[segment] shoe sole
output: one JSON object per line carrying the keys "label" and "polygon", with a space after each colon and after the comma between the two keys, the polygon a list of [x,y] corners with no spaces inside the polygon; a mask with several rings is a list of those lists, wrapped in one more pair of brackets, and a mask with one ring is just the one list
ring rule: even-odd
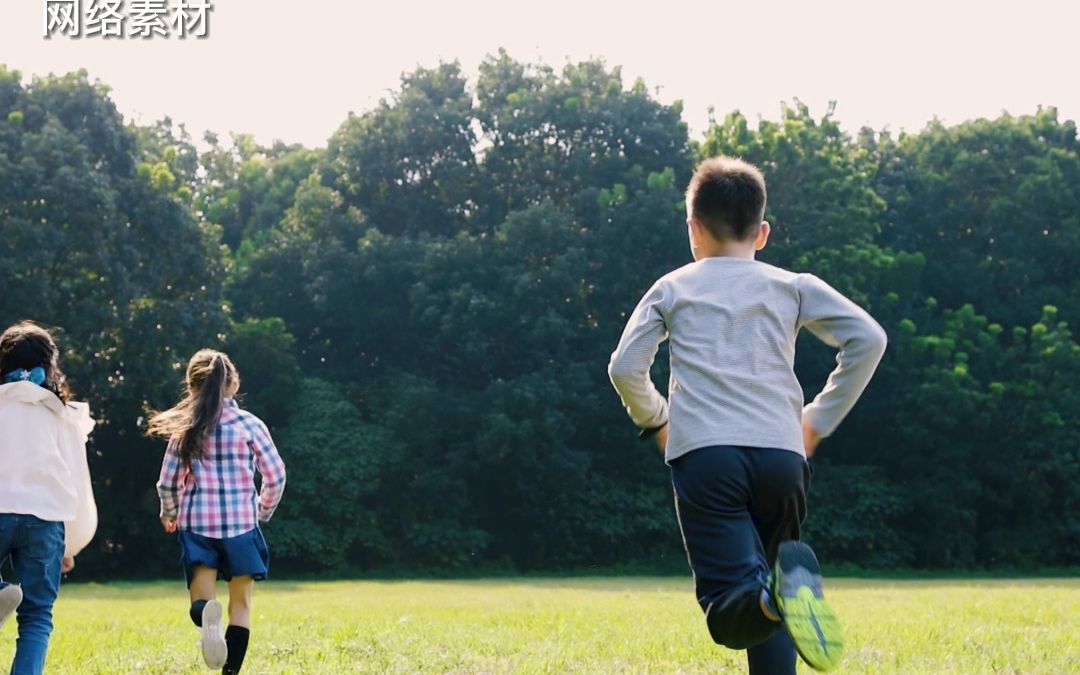
{"label": "shoe sole", "polygon": [[202,611],[201,648],[205,663],[211,669],[222,669],[227,661],[227,645],[224,638],[222,626],[223,610],[219,600],[209,600]]}
{"label": "shoe sole", "polygon": [[0,628],[2,628],[6,622],[21,603],[23,598],[23,594],[19,586],[13,584],[0,589]]}
{"label": "shoe sole", "polygon": [[[800,542],[786,542],[777,561],[777,590],[787,585],[789,594],[785,596],[778,592],[775,596],[786,628],[801,658],[815,670],[824,671],[832,670],[839,664],[843,651],[843,638],[841,625],[835,614],[822,595],[815,592],[814,587],[820,585],[814,578],[820,578],[820,569],[812,550]],[[789,593],[794,586],[794,594]]]}

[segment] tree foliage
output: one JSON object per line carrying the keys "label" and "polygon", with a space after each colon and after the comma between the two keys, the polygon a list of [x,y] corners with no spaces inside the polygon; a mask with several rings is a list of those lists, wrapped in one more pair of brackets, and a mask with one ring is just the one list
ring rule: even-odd
{"label": "tree foliage", "polygon": [[[335,571],[394,567],[550,569],[612,564],[677,569],[683,564],[666,471],[653,450],[639,444],[607,381],[605,365],[630,309],[655,278],[689,260],[681,192],[697,159],[720,153],[741,155],[766,170],[774,237],[763,260],[820,276],[873,312],[890,334],[891,349],[863,400],[816,460],[807,533],[827,560],[873,567],[1012,567],[1080,564],[1080,401],[1072,384],[1080,377],[1080,348],[1069,328],[1080,309],[1080,289],[1072,265],[1080,253],[1080,147],[1075,126],[1051,109],[905,134],[843,132],[829,111],[817,118],[798,100],[755,126],[736,110],[711,124],[700,144],[690,141],[679,103],[663,104],[641,82],[625,83],[620,70],[595,60],[555,67],[523,63],[502,51],[485,59],[472,83],[454,62],[405,74],[399,89],[371,110],[348,118],[323,150],[210,136],[198,144],[169,119],[150,126],[125,125],[105,89],[79,73],[24,82],[16,72],[0,68],[0,263],[4,285],[0,316],[58,325],[72,384],[102,420],[91,445],[102,529],[83,566],[89,573],[163,573],[176,555],[157,529],[153,484],[161,449],[140,437],[145,409],[169,405],[178,392],[184,360],[199,346],[225,346],[240,366],[244,404],[269,422],[289,467],[289,488],[267,536],[285,568]],[[833,367],[835,355],[812,339],[801,340],[796,369],[810,397]]]}

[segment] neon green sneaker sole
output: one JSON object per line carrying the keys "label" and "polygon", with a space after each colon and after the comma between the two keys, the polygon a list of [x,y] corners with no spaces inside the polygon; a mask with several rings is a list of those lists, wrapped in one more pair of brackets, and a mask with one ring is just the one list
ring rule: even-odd
{"label": "neon green sneaker sole", "polygon": [[825,600],[816,596],[809,586],[801,586],[795,599],[788,599],[783,610],[784,622],[799,654],[806,663],[816,670],[823,671],[833,670],[840,662],[843,652],[843,638],[840,623]]}
{"label": "neon green sneaker sole", "polygon": [[841,625],[835,614],[824,598],[820,570],[812,549],[800,542],[784,542],[779,552],[773,580],[773,594],[785,626],[800,656],[810,667],[820,671],[833,670],[840,662],[843,652],[843,637]]}

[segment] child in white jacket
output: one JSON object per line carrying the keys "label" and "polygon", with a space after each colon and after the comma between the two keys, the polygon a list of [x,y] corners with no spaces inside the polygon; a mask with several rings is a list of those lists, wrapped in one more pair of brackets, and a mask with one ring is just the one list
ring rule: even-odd
{"label": "child in white jacket", "polygon": [[69,393],[58,365],[58,348],[48,332],[33,323],[25,322],[9,327],[0,337],[0,562],[9,556],[20,586],[0,581],[0,626],[17,608],[19,628],[15,656],[11,671],[12,675],[36,675],[43,672],[52,623],[52,608],[58,593],[61,573],[72,569],[75,556],[91,541],[97,526],[97,513],[92,491],[85,444],[94,425],[87,404],[68,402]]}

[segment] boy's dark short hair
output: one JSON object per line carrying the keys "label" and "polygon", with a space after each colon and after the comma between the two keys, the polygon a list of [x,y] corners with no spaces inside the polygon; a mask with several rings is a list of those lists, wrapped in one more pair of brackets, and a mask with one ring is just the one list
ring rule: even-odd
{"label": "boy's dark short hair", "polygon": [[758,226],[764,218],[767,195],[764,176],[756,166],[737,158],[721,156],[705,160],[696,169],[687,189],[686,200],[689,216],[698,220],[716,239],[741,241],[756,235]]}

